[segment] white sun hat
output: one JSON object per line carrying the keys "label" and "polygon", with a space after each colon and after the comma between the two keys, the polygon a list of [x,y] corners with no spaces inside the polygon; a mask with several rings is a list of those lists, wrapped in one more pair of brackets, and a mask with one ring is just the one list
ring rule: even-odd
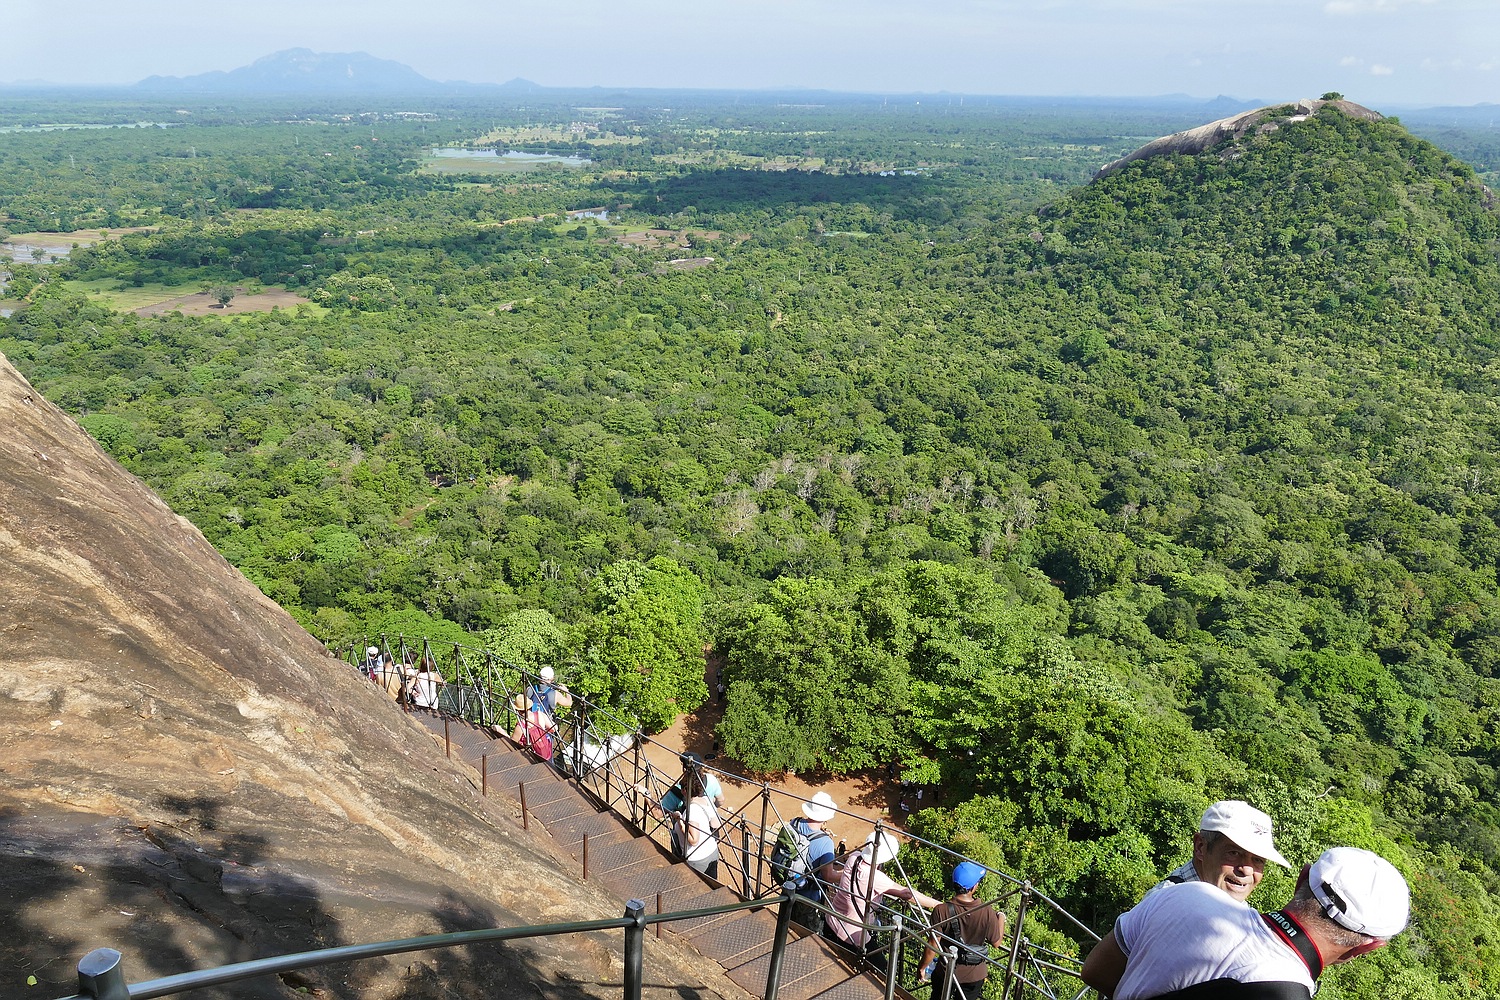
{"label": "white sun hat", "polygon": [[802,811],[807,818],[815,822],[825,822],[837,814],[837,808],[831,796],[826,792],[818,792],[808,801],[803,802]]}

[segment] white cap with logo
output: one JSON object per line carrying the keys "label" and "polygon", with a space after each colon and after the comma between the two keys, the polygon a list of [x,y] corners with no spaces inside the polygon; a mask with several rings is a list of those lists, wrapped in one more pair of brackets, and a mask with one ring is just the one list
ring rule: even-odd
{"label": "white cap with logo", "polygon": [[1410,906],[1410,890],[1404,878],[1389,861],[1370,851],[1353,847],[1337,847],[1326,850],[1312,866],[1309,875],[1310,889],[1327,917],[1346,929],[1377,938],[1387,939],[1399,933],[1407,926]]}
{"label": "white cap with logo", "polygon": [[1272,839],[1273,822],[1267,814],[1240,800],[1225,800],[1213,804],[1204,813],[1199,827],[1200,831],[1220,832],[1240,848],[1285,867],[1292,867],[1276,849]]}

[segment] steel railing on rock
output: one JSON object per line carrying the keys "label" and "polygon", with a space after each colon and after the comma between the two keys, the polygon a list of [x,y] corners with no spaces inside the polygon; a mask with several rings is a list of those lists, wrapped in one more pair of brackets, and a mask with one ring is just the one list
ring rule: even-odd
{"label": "steel railing on rock", "polygon": [[112,948],[97,948],[78,962],[78,992],[65,1000],[148,1000],[270,975],[278,975],[328,964],[469,945],[617,929],[624,929],[624,1000],[641,1000],[647,926],[777,906],[777,921],[765,986],[765,1000],[774,1000],[779,992],[782,962],[790,935],[791,893],[786,890],[774,897],[649,916],[642,900],[630,900],[622,917],[580,922],[475,930],[338,947],[266,958],[169,976],[132,984],[126,983],[122,953]]}
{"label": "steel railing on rock", "polygon": [[[482,649],[383,635],[363,646],[329,650],[357,666],[405,709],[425,709],[470,723],[498,737],[511,737],[518,715],[511,703],[518,693],[530,702],[532,689],[546,686],[541,678]],[[655,766],[643,751],[650,745],[675,756],[676,752],[653,741],[635,724],[573,691],[571,707],[554,712],[552,763],[596,800],[667,851],[675,853],[670,820],[656,804],[687,776]],[[1028,924],[1089,942],[1098,941],[1098,934],[1024,879],[981,865],[1002,887],[991,903],[999,910],[1014,900],[1014,918],[1009,920],[1002,958],[989,958],[990,969],[1002,976],[1001,1000],[1036,996],[1054,1000],[1081,996],[1088,990],[1077,977],[1082,960],[1029,939]],[[715,776],[721,783],[757,786],[756,795],[721,819],[716,831],[720,860],[718,881],[746,901],[770,898],[781,891],[772,873],[771,854],[782,826],[801,815],[807,799],[764,782],[752,782],[702,761],[682,764]],[[841,920],[880,936],[882,961],[873,970],[891,977],[887,991],[899,987],[911,993],[927,988],[919,979],[918,958],[930,941],[943,953],[961,944],[953,934],[934,927],[924,908],[899,898],[874,896],[874,879],[865,878],[864,897],[855,907],[871,924],[841,914]],[[954,851],[876,820],[837,808],[837,816],[858,823],[854,850],[839,850],[838,864],[846,863],[867,840],[858,835],[868,829],[875,844],[889,834],[905,845],[937,852],[947,870],[968,859]],[[947,1000],[956,963],[947,961],[948,981],[934,984],[933,1000]],[[897,854],[895,883],[913,888]],[[425,686],[420,680],[423,664],[443,679]],[[374,648],[389,672],[369,666],[368,648]],[[841,890],[836,878],[821,886],[827,899]],[[393,672],[404,680],[392,685]],[[832,912],[826,902],[816,910]]]}

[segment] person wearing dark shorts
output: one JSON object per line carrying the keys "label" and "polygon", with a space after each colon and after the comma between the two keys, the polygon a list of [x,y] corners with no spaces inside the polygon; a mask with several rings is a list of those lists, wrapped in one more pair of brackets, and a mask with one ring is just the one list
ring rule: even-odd
{"label": "person wearing dark shorts", "polygon": [[988,948],[1002,944],[1006,927],[1005,917],[990,904],[976,898],[975,891],[986,871],[980,864],[965,860],[955,868],[952,879],[957,891],[951,900],[934,908],[932,916],[935,936],[929,939],[920,964],[922,982],[934,977],[939,982],[949,971],[947,961],[935,961],[941,952],[951,945],[957,948],[957,960],[952,971],[956,988],[965,1000],[980,1000],[989,968]]}

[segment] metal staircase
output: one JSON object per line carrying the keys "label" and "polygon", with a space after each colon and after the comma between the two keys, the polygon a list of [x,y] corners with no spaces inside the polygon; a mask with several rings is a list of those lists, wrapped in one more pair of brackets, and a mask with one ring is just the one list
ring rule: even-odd
{"label": "metal staircase", "polygon": [[[537,824],[582,867],[584,880],[599,883],[622,902],[637,898],[646,903],[648,912],[667,913],[700,909],[735,901],[739,895],[677,861],[649,835],[616,814],[598,796],[548,762],[542,762],[504,737],[496,737],[485,729],[441,713],[417,709],[411,714],[444,743],[448,754],[479,769],[484,790],[505,796],[521,806],[524,825]],[[765,986],[777,922],[772,915],[762,911],[721,914],[665,924],[669,932],[721,966],[731,980],[753,994]],[[789,944],[782,958],[779,997],[783,1000],[881,1000],[888,995],[885,983],[839,947],[817,935],[806,935]]]}

